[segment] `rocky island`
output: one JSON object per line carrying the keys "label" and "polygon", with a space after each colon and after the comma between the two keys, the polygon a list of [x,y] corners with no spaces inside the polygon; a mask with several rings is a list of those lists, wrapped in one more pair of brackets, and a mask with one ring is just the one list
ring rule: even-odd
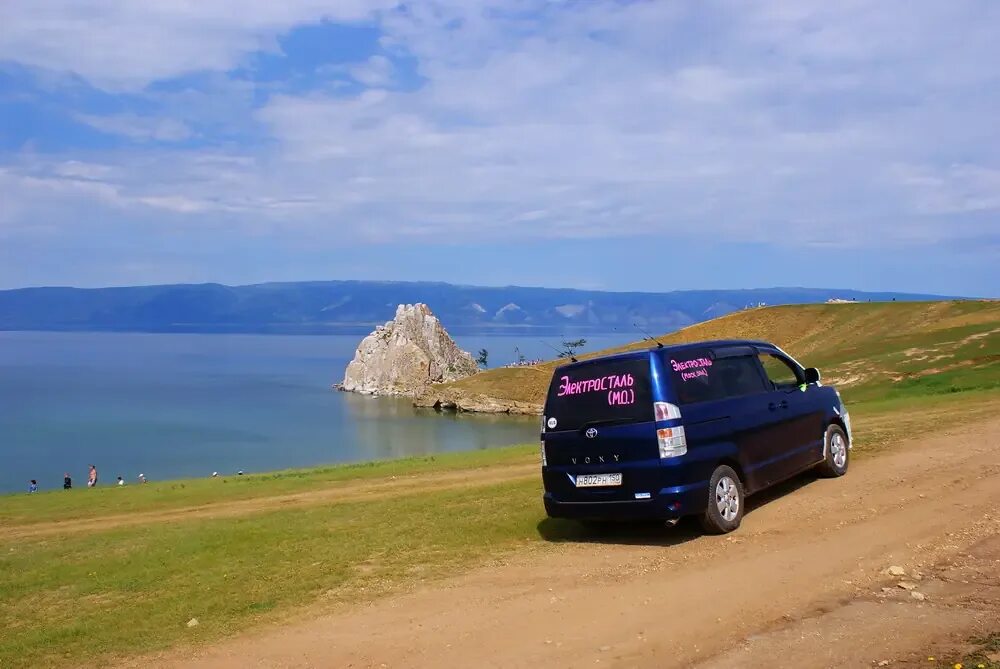
{"label": "rocky island", "polygon": [[476,373],[479,369],[472,356],[458,347],[426,304],[419,303],[410,305],[399,305],[394,318],[383,326],[379,326],[361,342],[352,361],[347,366],[343,381],[335,387],[341,390],[372,395],[390,395],[416,397],[425,392],[432,384],[459,380]]}

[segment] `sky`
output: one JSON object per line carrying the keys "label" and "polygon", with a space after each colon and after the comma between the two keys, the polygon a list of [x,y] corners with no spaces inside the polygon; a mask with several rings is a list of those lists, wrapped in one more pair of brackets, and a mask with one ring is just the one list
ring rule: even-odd
{"label": "sky", "polygon": [[992,1],[843,0],[728,1],[434,0],[407,3],[388,0],[3,0],[0,11],[0,288],[42,285],[102,286],[180,282],[246,283],[331,279],[432,280],[485,285],[523,285],[628,290],[809,286],[1000,297],[1000,3]]}

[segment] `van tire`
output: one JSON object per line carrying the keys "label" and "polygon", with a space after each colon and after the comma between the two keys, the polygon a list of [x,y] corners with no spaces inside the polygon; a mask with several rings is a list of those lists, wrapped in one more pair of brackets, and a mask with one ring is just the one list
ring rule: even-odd
{"label": "van tire", "polygon": [[709,481],[707,507],[701,518],[701,524],[706,533],[721,534],[731,532],[740,526],[745,506],[744,486],[738,474],[729,465],[720,465],[714,471]]}
{"label": "van tire", "polygon": [[823,477],[834,478],[844,475],[847,471],[849,465],[850,453],[848,439],[840,425],[832,424],[827,429],[824,436],[824,446],[825,458],[823,462],[816,467],[816,471]]}

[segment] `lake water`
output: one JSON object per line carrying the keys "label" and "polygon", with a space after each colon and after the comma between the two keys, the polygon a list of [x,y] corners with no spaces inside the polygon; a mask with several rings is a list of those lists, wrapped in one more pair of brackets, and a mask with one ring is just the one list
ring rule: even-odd
{"label": "lake water", "polygon": [[[414,409],[408,400],[365,397],[331,390],[330,385],[339,381],[363,334],[313,336],[189,334],[0,332],[0,492],[25,491],[30,478],[38,480],[40,489],[61,488],[63,472],[71,473],[75,487],[84,486],[89,462],[98,465],[101,485],[111,485],[119,474],[132,483],[140,472],[151,480],[257,471],[488,448],[537,440],[538,418],[449,414]],[[557,346],[560,336],[456,334],[457,343],[469,352],[486,348],[497,365],[512,359],[515,346],[528,358],[554,356],[542,341]],[[632,335],[587,335],[588,351],[637,338]]]}

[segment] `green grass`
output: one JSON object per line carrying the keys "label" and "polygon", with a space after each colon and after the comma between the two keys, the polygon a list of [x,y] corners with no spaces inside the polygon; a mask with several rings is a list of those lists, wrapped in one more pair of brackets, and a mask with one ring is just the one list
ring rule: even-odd
{"label": "green grass", "polygon": [[865,456],[876,453],[890,447],[905,447],[905,440],[923,437],[927,432],[958,427],[995,417],[1000,407],[1000,391],[971,391],[959,394],[900,397],[848,404],[854,431],[854,441],[852,455]]}
{"label": "green grass", "polygon": [[988,656],[991,655],[995,656],[1000,655],[1000,631],[996,631],[984,637],[975,638],[970,640],[973,645],[977,646],[976,650],[966,656],[963,660],[963,667],[971,668],[992,669],[1000,669],[1000,660],[990,660]]}
{"label": "green grass", "polygon": [[[460,566],[537,539],[539,480],[478,487],[473,491],[428,492],[368,502],[345,503],[258,514],[246,518],[192,521],[0,544],[0,667],[73,663],[80,659],[163,648],[175,642],[212,639],[305,603],[355,601],[376,596],[402,583],[440,576]],[[185,623],[196,616],[200,626],[189,630]]]}
{"label": "green grass", "polygon": [[996,656],[1000,654],[1000,630],[982,637],[969,639],[969,643],[974,649],[967,653],[960,659],[941,657],[940,654],[930,653],[927,658],[934,658],[933,662],[929,659],[928,666],[952,669],[959,664],[964,669],[1000,669],[1000,660],[989,660],[990,655]]}
{"label": "green grass", "polygon": [[77,488],[70,491],[55,490],[32,494],[12,494],[0,496],[0,526],[33,522],[86,519],[111,514],[122,514],[153,510],[160,511],[231,501],[245,500],[325,489],[344,483],[479,468],[494,468],[531,462],[537,455],[538,446],[512,446],[510,447],[352,464],[286,470],[241,476],[229,476],[217,478],[185,479],[130,485],[124,487],[106,486],[93,489]]}
{"label": "green grass", "polygon": [[887,381],[866,384],[854,389],[845,389],[843,394],[846,401],[855,402],[876,399],[906,399],[931,395],[942,395],[975,391],[986,391],[1000,389],[1000,359],[975,367],[961,367],[932,374],[910,376],[897,382]]}

